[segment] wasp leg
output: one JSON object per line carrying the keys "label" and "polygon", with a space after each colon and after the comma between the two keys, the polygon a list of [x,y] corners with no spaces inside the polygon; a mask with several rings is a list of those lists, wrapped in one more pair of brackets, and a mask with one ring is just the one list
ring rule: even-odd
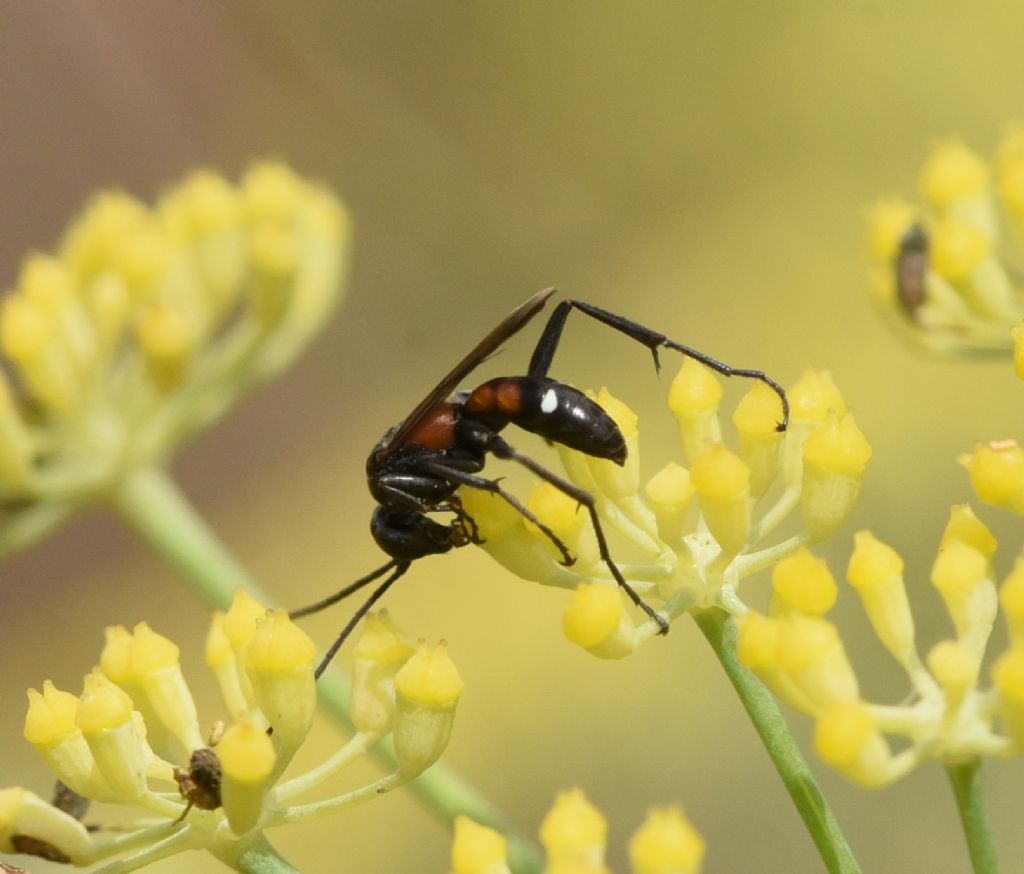
{"label": "wasp leg", "polygon": [[488,440],[487,449],[497,457],[517,462],[585,507],[590,515],[592,526],[597,540],[600,556],[607,566],[618,585],[622,588],[633,603],[658,625],[660,634],[666,634],[669,629],[668,621],[643,600],[626,580],[612,559],[596,508],[596,503],[592,494],[556,474],[526,455],[519,452],[498,435],[492,435]]}
{"label": "wasp leg", "polygon": [[[574,564],[575,560],[562,540],[515,496],[503,489],[498,480],[492,480],[455,470],[432,462],[424,466],[449,480],[466,486],[483,490],[501,497],[542,532],[562,554],[561,564],[566,567]],[[469,515],[465,515],[476,532],[476,523]]]}
{"label": "wasp leg", "polygon": [[319,601],[301,608],[289,611],[289,618],[296,619],[315,613],[327,608],[349,596],[389,571],[400,563],[396,558],[392,560],[337,592]]}
{"label": "wasp leg", "polygon": [[762,371],[735,368],[696,349],[673,341],[662,334],[635,322],[582,301],[574,300],[562,300],[556,307],[550,316],[529,363],[528,375],[538,377],[547,376],[566,320],[571,310],[575,308],[594,319],[630,337],[648,348],[652,353],[656,370],[660,369],[658,347],[669,348],[695,360],[728,377],[736,376],[761,381],[774,391],[780,398],[783,408],[783,418],[776,429],[783,432],[789,424],[789,404],[784,388]]}
{"label": "wasp leg", "polygon": [[[314,673],[314,678],[318,680],[343,644],[361,620],[372,607],[385,593],[395,581],[405,574],[411,565],[411,560],[389,562],[384,568],[393,567],[393,572],[376,588],[362,605],[355,612],[321,660]],[[371,575],[357,582],[364,584],[375,578]],[[379,576],[382,569],[375,573]],[[350,585],[349,590],[353,590]]]}

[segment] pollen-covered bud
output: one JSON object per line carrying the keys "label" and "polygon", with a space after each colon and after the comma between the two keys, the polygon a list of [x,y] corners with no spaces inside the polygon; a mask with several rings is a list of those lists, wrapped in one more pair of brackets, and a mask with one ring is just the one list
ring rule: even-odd
{"label": "pollen-covered bud", "polygon": [[282,611],[271,611],[265,616],[245,651],[244,663],[257,703],[273,730],[273,737],[280,758],[285,758],[302,743],[312,726],[316,705],[316,689],[314,675],[316,652],[312,640]]}
{"label": "pollen-covered bud", "polygon": [[840,419],[835,412],[830,412],[824,422],[808,436],[803,445],[804,470],[801,503],[804,522],[812,539],[821,540],[833,534],[846,518],[858,496],[864,469],[871,456],[871,449],[864,435],[856,425],[851,414],[847,413]]}
{"label": "pollen-covered bud", "polygon": [[647,482],[645,489],[645,494],[648,502],[655,514],[659,538],[670,547],[679,548],[686,530],[687,517],[696,491],[692,483],[689,471],[674,462],[669,462]]}
{"label": "pollen-covered bud", "polygon": [[835,581],[824,559],[815,557],[804,547],[775,564],[772,574],[773,593],[772,612],[777,615],[795,612],[821,617],[830,610],[835,603],[838,591]]}
{"label": "pollen-covered bud", "polygon": [[146,623],[142,622],[135,626],[130,655],[130,674],[142,689],[149,705],[159,722],[189,751],[203,746],[203,740],[199,729],[196,706],[181,670],[179,659],[179,648],[170,640],[154,632]]}
{"label": "pollen-covered bud", "polygon": [[1014,440],[1002,440],[976,445],[973,453],[960,455],[957,460],[968,470],[973,489],[981,500],[1019,514],[1024,514],[1024,449]]}
{"label": "pollen-covered bud", "polygon": [[1024,553],[1016,558],[1013,568],[1004,581],[999,591],[999,601],[1008,627],[1012,645],[1024,647]]}
{"label": "pollen-covered bud", "polygon": [[988,560],[981,552],[961,541],[954,540],[942,547],[932,567],[931,581],[941,594],[958,635],[959,641],[980,657],[987,642],[998,608],[998,602],[995,584],[989,576]]}
{"label": "pollen-covered bud", "polygon": [[444,750],[449,740],[457,703],[463,688],[463,683],[454,664],[447,653],[447,648],[444,642],[432,647],[421,641],[412,655],[395,677],[397,701],[393,732],[393,738],[400,777],[407,779],[416,776],[432,765]]}
{"label": "pollen-covered bud", "polygon": [[671,384],[668,400],[669,406],[678,421],[685,457],[692,466],[712,445],[721,441],[721,429],[718,417],[718,408],[723,392],[720,382],[705,365],[691,358],[685,358],[677,375]]}
{"label": "pollen-covered bud", "polygon": [[638,417],[625,403],[611,394],[607,388],[603,387],[595,396],[592,392],[587,392],[587,396],[598,403],[617,425],[625,441],[626,449],[626,460],[621,466],[610,460],[587,456],[587,463],[598,490],[612,501],[617,502],[626,501],[635,497],[639,489],[639,450]]}
{"label": "pollen-covered bud", "polygon": [[386,610],[368,614],[362,626],[362,632],[353,649],[353,675],[350,713],[353,723],[358,731],[377,736],[383,735],[390,729],[394,715],[395,701],[395,674],[414,652],[412,647],[391,620]]}
{"label": "pollen-covered bud", "polygon": [[84,688],[76,709],[75,724],[81,731],[91,751],[99,770],[114,792],[123,798],[138,799],[147,794],[146,771],[152,756],[139,723],[133,716],[133,705],[128,695],[97,670],[85,677]]}
{"label": "pollen-covered bud", "polygon": [[217,747],[216,752],[221,764],[221,801],[231,829],[237,836],[246,833],[258,824],[263,808],[263,800],[276,764],[276,756],[273,743],[265,731],[247,722],[240,722],[229,727]]}
{"label": "pollen-covered bud", "polygon": [[751,471],[751,494],[756,499],[765,493],[774,481],[778,471],[785,434],[778,431],[778,424],[784,419],[781,398],[765,383],[756,381],[738,404],[732,416],[739,437],[740,456]]}
{"label": "pollen-covered bud", "polygon": [[580,789],[559,793],[552,808],[544,819],[540,829],[540,840],[546,851],[550,868],[562,864],[580,863],[593,866],[603,866],[607,832],[607,822],[601,813],[593,806]]}
{"label": "pollen-covered bud", "polygon": [[86,865],[91,860],[91,839],[85,826],[75,818],[21,787],[0,788],[0,852],[12,854],[25,854],[64,864]]}
{"label": "pollen-covered bud", "polygon": [[1018,751],[1024,751],[1024,646],[1012,645],[994,664],[992,672],[993,682],[998,696],[1000,716],[1003,724],[1003,729]]}
{"label": "pollen-covered bud", "polygon": [[854,549],[847,568],[847,580],[857,591],[876,635],[897,662],[906,667],[916,660],[914,621],[907,596],[903,576],[904,561],[894,549],[878,540],[869,531],[859,531],[854,538]]}
{"label": "pollen-covered bud", "polygon": [[635,628],[625,608],[617,586],[600,583],[581,583],[575,591],[566,608],[563,618],[563,630],[568,640],[600,658],[615,659],[624,657],[633,651],[635,644]]}
{"label": "pollen-covered bud", "polygon": [[699,874],[705,851],[705,842],[679,807],[652,809],[643,824],[639,827],[630,840],[629,853],[634,874]]}
{"label": "pollen-covered bud", "polygon": [[503,835],[494,830],[478,824],[467,816],[459,815],[454,819],[454,836],[452,846],[452,874],[511,874],[507,861],[507,842]]}
{"label": "pollen-covered bud", "polygon": [[714,443],[694,463],[690,472],[691,481],[699,496],[702,515],[712,535],[726,554],[736,554],[746,545],[750,529],[750,471],[740,458],[732,453],[722,443]]}
{"label": "pollen-covered bud", "polygon": [[91,751],[75,721],[78,704],[77,696],[57,689],[51,681],[46,680],[41,694],[32,688],[28,690],[29,705],[24,722],[24,737],[44,758],[61,781],[77,793],[101,800],[113,800],[116,796],[98,769]]}
{"label": "pollen-covered bud", "polygon": [[868,787],[880,786],[893,779],[892,756],[887,743],[876,727],[868,709],[859,701],[835,702],[823,712],[815,724],[814,742],[817,753],[826,762],[851,779]]}

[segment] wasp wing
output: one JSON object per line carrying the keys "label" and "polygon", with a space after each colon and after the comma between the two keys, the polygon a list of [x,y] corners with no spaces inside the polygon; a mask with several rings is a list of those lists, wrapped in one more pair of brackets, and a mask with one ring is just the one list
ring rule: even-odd
{"label": "wasp wing", "polygon": [[417,405],[413,410],[378,447],[376,453],[378,460],[383,460],[404,442],[406,438],[437,403],[444,400],[457,388],[464,378],[497,350],[504,342],[515,334],[543,308],[547,299],[555,292],[555,288],[547,288],[534,294],[515,309],[477,344]]}

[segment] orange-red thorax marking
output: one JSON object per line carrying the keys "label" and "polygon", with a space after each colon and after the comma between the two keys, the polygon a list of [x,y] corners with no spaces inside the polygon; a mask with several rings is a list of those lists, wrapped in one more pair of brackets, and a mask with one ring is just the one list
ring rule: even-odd
{"label": "orange-red thorax marking", "polygon": [[464,407],[471,413],[481,414],[496,413],[508,416],[513,416],[521,411],[523,402],[522,389],[518,380],[509,378],[499,377],[483,384],[474,390],[467,399]]}
{"label": "orange-red thorax marking", "polygon": [[443,401],[437,403],[423,418],[420,422],[409,434],[405,441],[406,444],[417,444],[429,450],[441,450],[450,448],[455,445],[455,429],[457,421],[456,406],[449,402]]}

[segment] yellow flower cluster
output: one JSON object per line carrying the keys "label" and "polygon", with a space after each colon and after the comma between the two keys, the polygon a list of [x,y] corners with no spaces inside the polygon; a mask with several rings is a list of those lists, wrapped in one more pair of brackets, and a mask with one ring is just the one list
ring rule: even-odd
{"label": "yellow flower cluster", "polygon": [[1019,373],[1024,373],[1024,352],[1019,330],[1011,337],[1010,328],[1024,319],[1024,290],[1016,284],[1011,264],[1018,262],[1024,249],[1024,128],[1013,129],[1002,139],[991,166],[957,139],[937,143],[921,172],[921,190],[927,205],[921,208],[899,198],[878,203],[869,216],[869,248],[873,263],[871,288],[874,297],[894,326],[904,335],[925,348],[942,353],[1006,352],[1013,344]]}
{"label": "yellow flower cluster", "polygon": [[[548,858],[544,874],[610,874],[605,862],[607,823],[603,816],[588,800],[580,789],[561,793],[541,826],[540,837]],[[633,835],[628,848],[633,874],[699,874],[705,850],[704,841],[680,809],[679,807],[651,810],[647,819]],[[456,818],[452,854],[452,874],[510,874],[504,836],[463,816]]]}
{"label": "yellow flower cluster", "polygon": [[[383,613],[370,615],[355,651],[352,713],[357,732],[344,746],[310,771],[284,781],[282,775],[310,730],[316,708],[315,649],[312,641],[281,612],[267,611],[239,589],[228,613],[216,613],[207,639],[206,660],[216,676],[226,708],[227,722],[216,723],[205,741],[191,694],[180,668],[178,647],[142,622],[133,631],[111,626],[97,668],[85,677],[83,692],[77,696],[46,682],[41,691],[30,690],[24,734],[68,789],[84,799],[133,806],[149,818],[135,827],[122,825],[113,838],[85,827],[75,815],[19,787],[0,790],[0,850],[87,865],[118,855],[115,870],[128,871],[173,853],[203,847],[230,864],[263,829],[335,811],[400,785],[434,764],[448,742],[462,683],[443,646],[410,646]],[[326,781],[388,733],[392,735],[398,763],[394,772],[354,791],[318,803],[290,804],[292,798]]]}
{"label": "yellow flower cluster", "polygon": [[[688,610],[718,607],[740,616],[746,609],[737,592],[742,579],[811,543],[829,537],[846,518],[856,499],[871,450],[827,372],[809,372],[788,391],[792,414],[787,432],[776,430],[782,414],[778,396],[758,381],[739,402],[732,417],[738,437],[735,449],[725,445],[719,414],[721,383],[705,366],[687,358],[672,384],[667,402],[677,419],[686,466],[671,461],[641,485],[637,416],[604,388],[595,398],[623,431],[629,454],[623,466],[557,446],[569,480],[594,495],[602,525],[621,536],[612,553],[628,550],[638,559],[618,565],[625,578],[645,598],[660,601],[662,614],[671,621]],[[515,574],[544,584],[575,589],[563,622],[568,638],[599,657],[622,658],[659,630],[652,620],[636,625],[600,556],[590,519],[572,499],[548,484],[537,485],[526,506],[565,543],[576,560],[570,568],[562,565],[550,539],[506,503],[480,490],[462,489],[462,503],[479,526],[484,549]],[[771,534],[799,508],[803,528],[790,537],[768,544]]]}
{"label": "yellow flower cluster", "polygon": [[[903,705],[876,705],[861,698],[856,672],[848,660],[838,628],[823,617],[836,600],[837,587],[825,563],[805,550],[777,564],[773,576],[774,595],[768,616],[751,612],[739,621],[738,655],[783,701],[816,720],[815,743],[819,756],[851,779],[868,786],[884,785],[903,776],[923,760],[935,758],[952,764],[981,755],[1024,754],[1024,558],[997,591],[992,561],[997,541],[966,504],[954,507],[931,572],[931,582],[943,600],[955,634],[933,646],[923,661],[918,654],[913,617],[904,585],[903,561],[895,550],[866,531],[858,532],[847,570],[847,580],[856,591],[879,641],[906,673],[911,689]],[[1011,647],[994,665],[992,689],[979,688],[981,665],[1000,602],[1010,631]],[[886,735],[904,738],[901,751],[893,752]],[[1002,734],[993,728],[997,715],[1002,718]]]}
{"label": "yellow flower cluster", "polygon": [[99,194],[69,227],[56,253],[29,255],[0,308],[0,348],[8,365],[0,370],[0,555],[40,537],[82,502],[102,497],[135,468],[162,463],[180,441],[219,418],[239,397],[289,364],[323,323],[338,298],[347,259],[349,220],[336,198],[276,162],[253,166],[237,187],[213,172],[196,172],[170,191],[152,208],[119,191]]}

